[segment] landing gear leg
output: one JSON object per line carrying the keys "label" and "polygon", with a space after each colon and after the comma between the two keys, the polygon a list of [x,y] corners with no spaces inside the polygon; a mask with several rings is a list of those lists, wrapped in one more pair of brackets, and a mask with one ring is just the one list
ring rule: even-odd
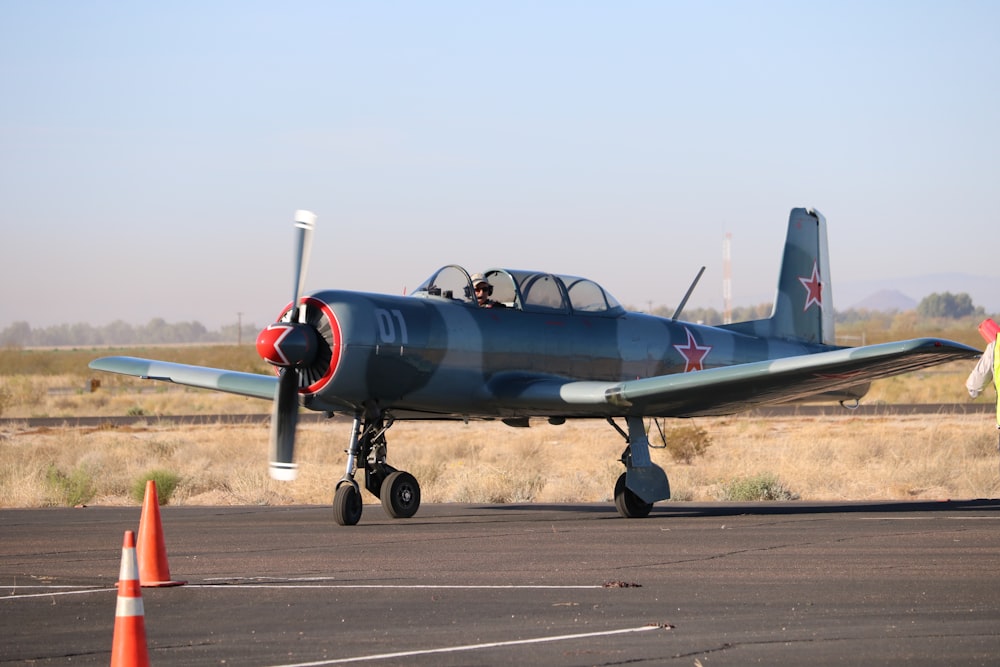
{"label": "landing gear leg", "polygon": [[376,407],[369,406],[362,415],[361,411],[355,415],[345,475],[337,484],[334,502],[335,519],[339,525],[355,525],[360,520],[362,509],[360,489],[355,477],[358,468],[363,465],[365,472],[365,489],[380,499],[385,512],[392,518],[410,518],[418,511],[420,502],[420,487],[415,478],[409,473],[395,469],[386,462],[387,443],[385,434],[394,421]]}
{"label": "landing gear leg", "polygon": [[359,440],[359,432],[361,425],[361,413],[356,413],[354,418],[350,443],[347,451],[348,457],[346,469],[344,477],[337,483],[333,502],[334,518],[337,524],[342,526],[355,525],[359,522],[362,514],[363,506],[359,487],[354,477],[357,467],[357,461],[360,449]]}
{"label": "landing gear leg", "polygon": [[670,495],[669,483],[664,470],[652,462],[649,455],[649,443],[641,417],[627,417],[628,431],[627,435],[610,417],[607,421],[625,438],[627,445],[620,459],[627,469],[618,479],[614,490],[615,504],[621,516],[628,518],[640,518],[648,516],[655,501],[668,499]]}

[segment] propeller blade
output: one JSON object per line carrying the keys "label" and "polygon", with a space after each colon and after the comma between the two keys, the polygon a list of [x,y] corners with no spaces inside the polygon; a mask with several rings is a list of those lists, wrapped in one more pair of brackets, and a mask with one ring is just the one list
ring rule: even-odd
{"label": "propeller blade", "polygon": [[280,371],[278,388],[275,397],[272,413],[270,443],[270,476],[274,479],[284,481],[294,480],[297,475],[297,466],[294,462],[294,442],[299,408],[298,393],[298,372],[292,369],[285,368]]}
{"label": "propeller blade", "polygon": [[[273,403],[270,439],[270,477],[285,481],[295,480],[298,468],[294,462],[294,445],[299,407],[299,377],[297,369],[287,366],[297,366],[309,362],[314,355],[315,333],[305,327],[305,309],[298,306],[308,266],[316,215],[311,211],[297,210],[294,217],[294,225],[299,230],[296,239],[295,279],[292,307],[282,321],[265,329],[258,337],[257,344],[258,351],[265,360],[282,367],[279,373],[279,381]],[[300,324],[294,324],[296,310],[299,314]]]}
{"label": "propeller blade", "polygon": [[313,212],[305,210],[297,210],[294,217],[294,225],[299,231],[296,241],[296,264],[294,290],[291,315],[294,320],[294,311],[298,305],[308,266],[312,240],[312,236],[317,216]]}

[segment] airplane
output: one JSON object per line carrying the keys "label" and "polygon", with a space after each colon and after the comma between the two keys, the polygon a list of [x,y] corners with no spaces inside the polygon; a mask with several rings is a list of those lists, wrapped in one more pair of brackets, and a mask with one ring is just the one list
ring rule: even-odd
{"label": "airplane", "polygon": [[417,419],[500,420],[511,426],[528,426],[531,418],[544,418],[556,426],[569,419],[604,418],[626,441],[621,461],[625,468],[614,486],[614,504],[623,518],[645,518],[655,503],[671,497],[667,473],[650,459],[646,419],[727,415],[767,405],[818,398],[856,405],[874,380],[957,360],[979,358],[980,351],[953,341],[925,338],[857,347],[836,346],[825,216],[809,208],[791,210],[773,312],[766,318],[709,327],[666,317],[627,311],[604,287],[586,278],[535,271],[495,268],[475,277],[485,281],[491,307],[480,307],[470,272],[455,264],[441,267],[409,295],[388,295],[328,289],[302,295],[316,218],[315,213],[297,210],[293,298],[277,320],[259,333],[255,349],[276,373],[258,374],[121,356],[94,359],[92,369],[271,400],[270,473],[277,480],[295,479],[294,444],[299,408],[353,418],[344,476],[336,483],[333,504],[335,522],[345,527],[359,523],[364,505],[356,473],[364,470],[364,485],[392,518],[414,517],[420,505],[420,485],[413,475],[388,464],[386,433],[395,421]]}

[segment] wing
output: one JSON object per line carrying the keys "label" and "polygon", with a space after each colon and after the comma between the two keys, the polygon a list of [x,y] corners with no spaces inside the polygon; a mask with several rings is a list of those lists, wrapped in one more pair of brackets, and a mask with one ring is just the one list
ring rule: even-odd
{"label": "wing", "polygon": [[[621,382],[573,381],[558,377],[511,373],[495,375],[488,383],[483,398],[508,415],[568,416],[597,417],[636,414],[648,416],[681,417],[733,414],[759,406],[797,400],[952,361],[980,358],[979,350],[949,341],[927,338],[854,348],[846,348],[818,353]],[[90,362],[92,369],[272,400],[278,385],[278,377],[131,357],[104,357]],[[441,414],[450,414],[449,406],[442,406]]]}
{"label": "wing", "polygon": [[497,400],[514,411],[524,414],[578,416],[611,416],[629,414],[669,417],[685,417],[733,414],[759,406],[796,400],[952,361],[978,358],[981,353],[976,349],[946,340],[924,338],[855,348],[846,348],[818,353],[620,382],[580,382],[551,377],[510,376],[497,378],[488,386]]}
{"label": "wing", "polygon": [[93,369],[148,379],[172,382],[183,385],[237,394],[245,396],[273,400],[278,383],[278,376],[272,376],[183,364],[123,356],[99,358],[89,363],[89,367]]}

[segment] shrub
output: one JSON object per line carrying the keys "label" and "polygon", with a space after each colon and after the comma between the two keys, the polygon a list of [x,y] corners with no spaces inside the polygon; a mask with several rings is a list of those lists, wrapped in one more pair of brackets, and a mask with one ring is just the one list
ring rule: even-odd
{"label": "shrub", "polygon": [[675,462],[689,464],[697,457],[705,453],[711,444],[711,439],[707,431],[697,424],[688,424],[671,428],[665,432],[665,447]]}
{"label": "shrub", "polygon": [[93,478],[89,471],[80,465],[68,474],[64,473],[54,465],[50,465],[46,474],[47,482],[60,498],[65,505],[71,506],[82,505],[90,501],[95,494]]}
{"label": "shrub", "polygon": [[157,493],[157,500],[159,505],[167,505],[173,493],[181,481],[181,476],[171,471],[159,469],[154,469],[137,478],[132,487],[131,493],[133,500],[140,504],[143,502],[148,480],[154,481]]}
{"label": "shrub", "polygon": [[730,501],[758,501],[791,500],[798,499],[798,495],[789,490],[775,475],[768,473],[763,473],[752,477],[738,479],[730,482],[723,487],[723,500]]}
{"label": "shrub", "polygon": [[969,450],[976,458],[992,458],[996,457],[998,450],[998,442],[997,435],[1000,431],[985,431],[976,435],[970,439],[971,446]]}

